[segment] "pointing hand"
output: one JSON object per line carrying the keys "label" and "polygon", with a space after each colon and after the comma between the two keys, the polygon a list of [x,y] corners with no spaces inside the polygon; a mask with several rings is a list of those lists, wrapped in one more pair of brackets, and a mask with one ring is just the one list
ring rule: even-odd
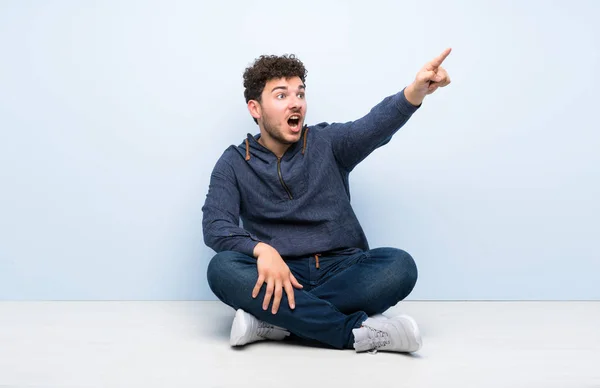
{"label": "pointing hand", "polygon": [[408,101],[414,105],[420,105],[425,97],[425,96],[433,93],[440,87],[444,87],[451,83],[450,78],[446,70],[441,65],[442,63],[451,52],[451,48],[447,48],[438,56],[424,65],[419,71],[416,76],[414,82],[405,89],[405,94]]}

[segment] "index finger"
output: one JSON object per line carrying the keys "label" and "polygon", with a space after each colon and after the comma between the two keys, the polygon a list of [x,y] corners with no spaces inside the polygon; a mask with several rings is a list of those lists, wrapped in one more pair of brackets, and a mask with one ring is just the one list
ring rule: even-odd
{"label": "index finger", "polygon": [[437,57],[433,59],[430,63],[431,66],[435,68],[439,67],[446,58],[450,53],[451,52],[451,48],[447,48]]}
{"label": "index finger", "polygon": [[284,288],[288,299],[288,303],[291,309],[295,309],[295,303],[294,290],[292,285],[290,281],[288,279],[284,284]]}

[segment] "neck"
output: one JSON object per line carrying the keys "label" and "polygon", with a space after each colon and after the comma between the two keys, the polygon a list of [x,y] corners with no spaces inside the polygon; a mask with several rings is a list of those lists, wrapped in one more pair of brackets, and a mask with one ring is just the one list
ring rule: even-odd
{"label": "neck", "polygon": [[280,159],[290,146],[290,144],[283,144],[273,139],[263,130],[259,139],[258,140],[259,144],[260,144],[275,154]]}

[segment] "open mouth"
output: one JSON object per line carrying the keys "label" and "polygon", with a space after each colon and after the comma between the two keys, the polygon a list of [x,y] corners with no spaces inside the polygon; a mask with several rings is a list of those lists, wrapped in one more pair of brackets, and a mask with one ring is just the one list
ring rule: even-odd
{"label": "open mouth", "polygon": [[293,115],[289,117],[288,121],[288,125],[292,128],[297,128],[299,124],[300,120],[300,115]]}

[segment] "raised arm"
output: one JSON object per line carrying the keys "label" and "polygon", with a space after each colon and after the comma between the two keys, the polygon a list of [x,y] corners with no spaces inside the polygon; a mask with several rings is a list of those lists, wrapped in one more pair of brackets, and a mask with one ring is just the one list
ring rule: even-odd
{"label": "raised arm", "polygon": [[408,101],[414,105],[420,105],[426,96],[433,93],[440,87],[444,87],[451,83],[450,78],[446,70],[441,65],[446,58],[450,53],[452,49],[448,48],[438,56],[432,60],[426,63],[416,76],[414,82],[405,89],[405,94]]}
{"label": "raised arm", "polygon": [[448,86],[450,79],[445,69],[441,68],[441,63],[449,54],[452,49],[446,49],[443,53],[426,64],[417,74],[413,82],[397,94],[387,97],[373,108],[363,117],[355,121],[344,123],[332,123],[326,131],[331,134],[333,152],[339,164],[350,172],[359,163],[377,148],[389,142],[394,134],[409,120],[412,115],[421,105],[426,95],[433,93],[440,87]]}

